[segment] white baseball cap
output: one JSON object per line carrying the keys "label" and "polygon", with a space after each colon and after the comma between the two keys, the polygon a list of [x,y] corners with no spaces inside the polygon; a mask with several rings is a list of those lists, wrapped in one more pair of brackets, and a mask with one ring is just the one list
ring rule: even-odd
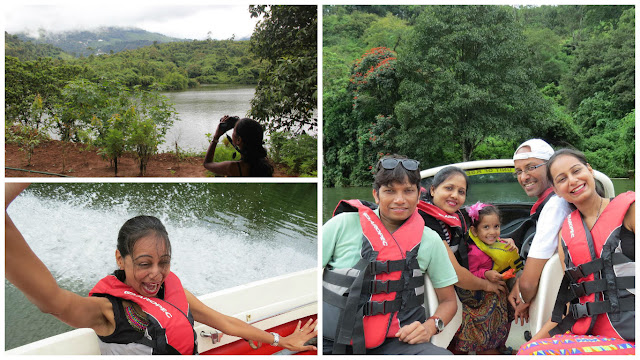
{"label": "white baseball cap", "polygon": [[[530,139],[521,144],[514,153],[513,160],[522,160],[530,158],[536,158],[547,161],[554,154],[554,150],[548,143],[543,140],[539,139]],[[529,152],[517,153],[521,148],[527,146],[532,150]]]}

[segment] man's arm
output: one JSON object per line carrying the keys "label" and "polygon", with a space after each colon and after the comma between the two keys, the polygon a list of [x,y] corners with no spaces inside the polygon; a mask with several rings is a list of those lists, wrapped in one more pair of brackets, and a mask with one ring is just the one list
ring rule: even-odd
{"label": "man's arm", "polygon": [[[411,344],[424,343],[430,341],[431,337],[437,333],[434,320],[427,319],[423,324],[417,321],[402,327],[395,336],[399,338],[400,341]],[[455,291],[453,286],[451,285],[443,288],[435,288],[436,295],[438,299],[439,304],[434,314],[442,320],[445,325],[449,323],[457,311],[457,304]]]}
{"label": "man's arm", "polygon": [[557,242],[558,234],[566,217],[570,214],[571,209],[568,203],[563,199],[556,195],[550,199],[543,209],[538,220],[534,237],[526,260],[524,269],[519,281],[519,289],[525,303],[529,303],[536,296],[542,271],[547,261],[557,250]]}
{"label": "man's arm", "polygon": [[548,259],[540,259],[528,257],[522,274],[519,280],[519,288],[522,299],[526,303],[530,303],[536,295],[542,271]]}

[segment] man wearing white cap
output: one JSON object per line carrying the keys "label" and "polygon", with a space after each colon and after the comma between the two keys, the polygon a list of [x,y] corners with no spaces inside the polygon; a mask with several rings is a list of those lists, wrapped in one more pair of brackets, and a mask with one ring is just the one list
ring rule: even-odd
{"label": "man wearing white cap", "polygon": [[555,195],[546,175],[546,162],[554,153],[553,148],[542,139],[530,139],[519,146],[513,155],[515,172],[518,181],[528,196],[538,198],[531,210],[532,219],[537,220],[536,232],[532,241],[523,272],[509,295],[509,301],[516,310],[516,319],[528,320],[528,310],[531,300],[535,297],[543,267],[548,260],[557,250],[557,236],[564,220],[571,211],[568,203],[563,199]]}

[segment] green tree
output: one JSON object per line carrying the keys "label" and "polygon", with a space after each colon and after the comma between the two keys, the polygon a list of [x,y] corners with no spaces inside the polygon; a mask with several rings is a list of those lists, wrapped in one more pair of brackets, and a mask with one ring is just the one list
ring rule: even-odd
{"label": "green tree", "polygon": [[6,56],[5,61],[5,120],[12,123],[18,121],[25,125],[37,128],[42,115],[32,113],[32,105],[38,96],[42,102],[40,110],[43,114],[51,114],[54,106],[59,100],[61,90],[67,82],[86,71],[83,67],[73,65],[69,65],[59,61],[55,61],[49,58],[40,58],[36,60],[23,62],[14,57]]}
{"label": "green tree", "polygon": [[[475,148],[488,136],[519,137],[547,113],[546,102],[537,91],[528,71],[522,64],[526,56],[522,31],[509,8],[494,6],[434,6],[428,8],[418,19],[408,45],[407,53],[399,58],[403,79],[399,89],[402,99],[395,107],[395,114],[403,131],[411,140],[414,149],[420,149],[426,143],[452,149],[452,145],[457,145],[463,161],[471,159]],[[428,152],[415,154],[423,158],[428,157]],[[431,151],[433,146],[422,150]]]}
{"label": "green tree", "polygon": [[252,49],[259,58],[268,62],[267,68],[260,76],[254,97],[251,102],[250,116],[266,124],[270,131],[283,130],[300,133],[306,128],[316,129],[318,120],[314,117],[314,112],[317,107],[317,6],[261,6],[250,6],[251,17],[263,17],[257,24],[251,39]]}
{"label": "green tree", "polygon": [[563,80],[568,100],[568,106],[571,111],[575,111],[585,99],[592,97],[601,92],[610,95],[613,102],[611,109],[613,118],[622,118],[635,108],[635,8],[630,8],[622,13],[617,23],[602,23],[603,27],[600,31],[593,33],[591,37],[583,42],[576,48],[575,57],[570,71]]}

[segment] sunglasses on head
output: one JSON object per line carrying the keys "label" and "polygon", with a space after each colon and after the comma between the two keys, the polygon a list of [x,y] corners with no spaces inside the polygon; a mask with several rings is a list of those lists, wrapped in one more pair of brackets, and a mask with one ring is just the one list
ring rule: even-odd
{"label": "sunglasses on head", "polygon": [[385,159],[381,159],[379,163],[384,169],[388,170],[392,170],[396,168],[398,164],[402,164],[402,165],[406,170],[413,171],[418,170],[419,165],[419,161],[411,159],[405,159],[387,158]]}

